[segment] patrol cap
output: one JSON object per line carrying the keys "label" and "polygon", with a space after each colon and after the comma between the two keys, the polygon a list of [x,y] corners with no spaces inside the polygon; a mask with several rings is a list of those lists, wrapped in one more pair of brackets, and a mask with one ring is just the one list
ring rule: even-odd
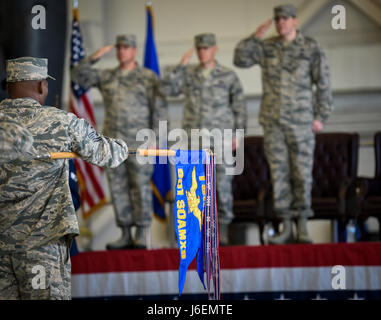
{"label": "patrol cap", "polygon": [[120,45],[124,45],[136,48],[137,47],[137,43],[136,36],[132,34],[125,35],[125,34],[123,35],[118,35],[116,38],[116,46]]}
{"label": "patrol cap", "polygon": [[213,46],[216,45],[216,38],[214,34],[212,33],[202,33],[204,34],[199,34],[194,37],[195,45],[196,48],[204,47],[208,48]]}
{"label": "patrol cap", "polygon": [[274,10],[274,18],[282,16],[283,17],[296,17],[297,15],[297,10],[295,6],[291,4],[287,4],[283,5],[280,5],[275,7]]}
{"label": "patrol cap", "polygon": [[28,57],[19,57],[21,58],[11,59],[6,61],[6,77],[7,82],[13,82],[33,80],[42,80],[49,79],[56,80],[47,73],[48,69],[48,59],[44,58]]}

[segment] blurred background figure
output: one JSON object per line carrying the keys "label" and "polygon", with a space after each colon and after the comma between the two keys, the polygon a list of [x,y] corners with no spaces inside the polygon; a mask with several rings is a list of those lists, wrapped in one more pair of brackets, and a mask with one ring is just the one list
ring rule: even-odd
{"label": "blurred background figure", "polygon": [[[275,213],[283,222],[283,231],[268,239],[269,243],[276,244],[281,244],[293,241],[292,224],[292,219],[297,219],[297,242],[306,243],[312,242],[307,230],[307,219],[314,214],[311,208],[311,196],[313,159],[315,143],[315,133],[321,131],[332,110],[332,96],[329,70],[324,52],[317,42],[312,38],[303,36],[297,28],[298,24],[297,11],[295,5],[281,5],[274,8],[274,19],[278,36],[263,40],[263,36],[272,24],[272,19],[258,27],[254,34],[240,42],[235,49],[234,64],[239,67],[246,68],[259,64],[262,69],[262,76],[263,92],[259,117],[259,123],[263,126],[265,152],[270,168],[273,191],[273,206]],[[312,90],[315,85],[316,93]]]}
{"label": "blurred background figure", "polygon": [[202,143],[202,137],[196,141],[191,141],[191,129],[207,129],[210,133],[211,129],[219,129],[223,138],[223,129],[233,129],[233,141],[210,141],[211,135],[201,132],[208,141],[216,157],[216,183],[218,204],[220,245],[228,245],[228,226],[233,217],[232,175],[227,175],[225,171],[226,167],[222,154],[224,149],[230,147],[230,153],[236,148],[238,142],[234,135],[234,129],[246,129],[247,113],[245,99],[242,86],[239,79],[234,71],[220,64],[215,58],[218,49],[215,35],[211,33],[205,33],[194,36],[194,44],[199,62],[195,65],[188,65],[193,53],[193,48],[188,51],[177,66],[167,68],[161,83],[161,90],[167,95],[172,96],[185,95],[185,101],[182,125],[188,135],[188,149],[201,149],[206,147]]}

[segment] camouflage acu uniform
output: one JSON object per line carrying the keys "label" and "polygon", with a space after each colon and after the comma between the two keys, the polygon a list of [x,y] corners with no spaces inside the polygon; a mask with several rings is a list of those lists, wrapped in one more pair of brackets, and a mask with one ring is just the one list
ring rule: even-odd
{"label": "camouflage acu uniform", "polygon": [[[324,52],[315,40],[303,36],[299,31],[296,39],[287,45],[278,36],[263,41],[251,36],[241,41],[235,49],[234,64],[239,67],[247,68],[258,63],[262,70],[263,92],[259,117],[259,121],[264,129],[265,152],[270,166],[274,191],[274,205],[276,213],[280,216],[285,218],[293,216],[308,217],[313,215],[311,208],[311,195],[314,143],[315,139],[312,129],[313,120],[326,121],[332,109],[332,100],[329,70]],[[316,97],[313,93],[313,85],[316,85]]]}
{"label": "camouflage acu uniform", "polygon": [[19,123],[12,119],[6,116],[2,113],[0,113],[0,163],[4,163],[15,159],[19,157],[23,157],[24,154],[31,154],[33,151],[33,138],[28,130],[22,127]]}
{"label": "camouflage acu uniform", "polygon": [[[180,64],[176,66],[166,68],[161,84],[161,90],[167,95],[172,96],[185,95],[185,102],[183,119],[182,123],[183,129],[187,132],[189,140],[187,145],[191,150],[191,129],[206,129],[210,131],[213,129],[220,129],[223,135],[223,129],[245,129],[247,116],[246,113],[246,105],[242,87],[240,82],[235,72],[223,66],[216,62],[216,66],[211,71],[208,77],[204,77],[202,66],[196,65],[184,66]],[[232,208],[233,201],[231,184],[232,180],[232,175],[226,175],[225,170],[225,166],[222,162],[222,150],[216,153],[216,163],[222,163],[216,166],[216,181],[219,215],[219,221],[227,225],[233,217]],[[196,47],[201,46],[210,46],[215,44],[215,39],[207,34],[204,36],[196,37]],[[218,148],[212,140],[210,146],[216,150]]]}
{"label": "camouflage acu uniform", "polygon": [[[166,109],[166,100],[158,91],[158,78],[154,72],[138,65],[132,70],[127,73],[118,67],[111,69],[98,69],[91,67],[96,61],[92,60],[91,56],[82,60],[72,71],[72,80],[85,88],[97,87],[103,96],[105,109],[105,117],[103,133],[108,136],[115,138],[121,138],[128,143],[130,148],[135,148],[143,143],[136,141],[137,131],[147,128],[153,129],[158,137],[158,126],[159,120],[167,120]],[[108,170],[108,178],[116,216],[117,226],[122,227],[133,225],[147,226],[151,224],[152,194],[150,184],[153,168],[150,164],[141,165],[135,157],[129,157],[125,164],[113,170]],[[136,38],[117,36],[117,44],[136,45]]]}
{"label": "camouflage acu uniform", "polygon": [[[68,160],[44,160],[40,159],[26,160],[20,158],[0,165],[0,299],[69,299],[71,295],[70,282],[70,271],[69,246],[73,237],[79,234],[78,224],[70,193]],[[42,106],[32,98],[4,99],[0,104],[0,112],[13,119],[17,119],[23,128],[27,128],[33,137],[33,147],[39,155],[45,155],[49,152],[73,151],[90,163],[104,167],[116,167],[127,158],[128,148],[124,141],[112,139],[99,135],[84,119],[78,119],[75,115],[52,107]],[[44,269],[46,283],[37,283],[33,283],[42,271],[35,267]],[[28,58],[32,65],[36,59],[40,62],[39,58]],[[7,70],[7,78],[9,74],[13,70]],[[20,76],[21,81],[28,80]]]}

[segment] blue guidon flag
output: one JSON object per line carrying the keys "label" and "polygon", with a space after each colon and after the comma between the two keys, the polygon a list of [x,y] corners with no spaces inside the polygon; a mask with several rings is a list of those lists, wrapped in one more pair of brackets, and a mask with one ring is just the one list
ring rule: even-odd
{"label": "blue guidon flag", "polygon": [[175,227],[180,253],[179,280],[179,296],[182,293],[186,278],[186,273],[189,265],[197,254],[197,270],[201,281],[204,285],[203,237],[204,221],[204,207],[206,192],[205,159],[205,152],[201,151],[188,151],[178,150],[176,154],[176,188],[174,209],[175,219]]}
{"label": "blue guidon flag", "polygon": [[[197,271],[200,279],[205,289],[204,278],[204,271],[206,272],[207,278],[207,286],[210,299],[218,300],[220,297],[220,271],[218,248],[218,227],[217,208],[215,198],[215,170],[214,157],[205,151],[179,150],[176,153],[175,165],[176,163],[176,185],[174,209],[175,219],[175,226],[180,254],[179,279],[179,296],[182,293],[186,278],[186,273],[190,264],[197,254]],[[210,288],[212,285],[214,289],[214,293],[210,295]]]}

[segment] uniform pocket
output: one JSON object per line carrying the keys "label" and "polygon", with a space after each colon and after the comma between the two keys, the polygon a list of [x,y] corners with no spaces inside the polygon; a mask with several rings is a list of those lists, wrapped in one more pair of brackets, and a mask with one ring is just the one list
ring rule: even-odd
{"label": "uniform pocket", "polygon": [[294,57],[292,64],[293,66],[293,70],[298,82],[306,82],[306,80],[309,76],[311,67],[310,66],[310,57],[308,56],[304,53],[300,53]]}

